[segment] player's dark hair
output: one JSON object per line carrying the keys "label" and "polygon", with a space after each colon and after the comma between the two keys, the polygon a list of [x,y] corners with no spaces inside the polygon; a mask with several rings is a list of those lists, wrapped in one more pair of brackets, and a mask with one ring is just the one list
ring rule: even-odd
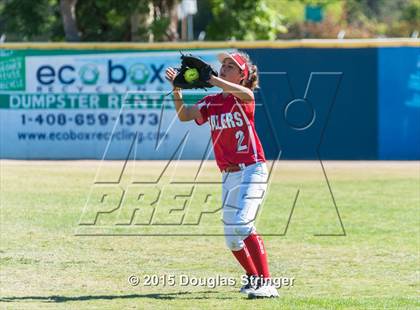
{"label": "player's dark hair", "polygon": [[246,60],[249,71],[248,78],[242,81],[242,85],[253,90],[260,87],[259,86],[258,69],[256,65],[253,64],[248,54],[244,52],[240,51],[239,50],[239,54]]}

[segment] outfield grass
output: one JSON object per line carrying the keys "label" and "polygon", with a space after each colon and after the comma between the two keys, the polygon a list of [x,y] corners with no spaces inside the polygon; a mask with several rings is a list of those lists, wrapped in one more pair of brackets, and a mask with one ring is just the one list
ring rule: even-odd
{"label": "outfield grass", "polygon": [[[130,275],[173,275],[177,278],[183,274],[193,277],[233,277],[238,280],[241,272],[220,236],[138,236],[148,234],[223,233],[217,213],[204,216],[199,225],[172,225],[148,226],[140,225],[150,210],[139,210],[131,225],[114,225],[128,222],[140,190],[145,192],[144,201],[151,202],[157,188],[164,188],[160,208],[181,207],[187,200],[184,223],[193,223],[201,209],[199,201],[212,193],[204,210],[214,210],[220,202],[220,194],[219,175],[214,163],[205,166],[196,181],[203,182],[196,189],[197,195],[188,200],[198,162],[180,162],[175,174],[170,167],[163,179],[156,184],[131,184],[132,180],[141,181],[157,179],[164,162],[138,162],[128,165],[119,185],[98,185],[91,191],[94,181],[117,181],[121,168],[121,162],[105,162],[98,174],[99,161],[76,161],[48,162],[26,161],[1,161],[1,196],[0,305],[8,309],[24,308],[28,309],[95,308],[102,309],[187,309],[251,309],[411,309],[418,308],[420,231],[420,162],[323,162],[346,234],[344,235],[319,162],[279,162],[272,171],[267,197],[257,224],[258,232],[271,235],[264,237],[273,276],[295,278],[294,286],[280,289],[281,298],[269,300],[248,300],[238,292],[239,286],[201,287],[185,286],[131,286],[127,280]],[[95,203],[103,189],[109,194],[109,209],[117,199],[112,195],[119,188],[128,189],[123,211],[99,215],[96,225],[80,226],[80,221],[89,222],[98,207]],[[155,223],[176,223],[184,211],[156,214]],[[186,182],[165,187],[169,179]],[[298,189],[299,193],[291,218],[291,211]],[[93,236],[99,233],[115,236]],[[171,199],[177,192],[180,197]]]}

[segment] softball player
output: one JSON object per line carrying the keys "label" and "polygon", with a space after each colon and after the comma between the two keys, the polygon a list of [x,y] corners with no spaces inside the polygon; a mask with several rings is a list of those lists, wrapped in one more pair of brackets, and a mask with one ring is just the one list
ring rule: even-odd
{"label": "softball player", "polygon": [[[223,219],[226,245],[232,252],[234,256],[244,269],[248,277],[248,283],[241,288],[241,292],[247,294],[250,298],[263,297],[278,297],[278,293],[275,287],[270,284],[270,276],[266,251],[261,237],[257,234],[254,224],[258,209],[262,202],[267,185],[268,174],[263,149],[255,129],[254,121],[255,103],[253,91],[258,85],[257,67],[251,63],[249,56],[241,52],[234,53],[222,53],[217,56],[221,64],[219,77],[212,75],[208,83],[222,89],[221,93],[206,96],[194,106],[187,106],[183,104],[181,89],[175,88],[173,92],[177,114],[181,121],[195,120],[198,126],[208,122],[210,126],[214,152],[217,164],[222,173],[223,213]],[[167,68],[165,77],[172,83],[178,73],[172,68]]]}

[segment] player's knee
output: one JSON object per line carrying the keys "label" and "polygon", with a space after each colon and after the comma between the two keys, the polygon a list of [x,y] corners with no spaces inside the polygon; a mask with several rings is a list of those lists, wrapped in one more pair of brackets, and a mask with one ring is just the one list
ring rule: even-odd
{"label": "player's knee", "polygon": [[233,251],[237,251],[241,250],[244,246],[244,241],[242,241],[248,237],[252,232],[254,228],[253,229],[253,225],[240,225],[242,226],[237,226],[233,227],[225,226],[225,241],[228,248]]}
{"label": "player's knee", "polygon": [[227,235],[229,236],[225,236],[225,242],[227,247],[232,251],[237,251],[241,250],[244,246],[244,244],[243,239],[239,238],[239,236],[233,235]]}

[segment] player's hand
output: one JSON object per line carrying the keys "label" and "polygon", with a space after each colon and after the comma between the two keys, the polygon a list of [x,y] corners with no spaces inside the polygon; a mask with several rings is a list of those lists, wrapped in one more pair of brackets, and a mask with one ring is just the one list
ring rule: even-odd
{"label": "player's hand", "polygon": [[177,74],[177,72],[174,68],[170,67],[169,66],[166,70],[166,75],[165,77],[171,84],[173,87],[173,82]]}

